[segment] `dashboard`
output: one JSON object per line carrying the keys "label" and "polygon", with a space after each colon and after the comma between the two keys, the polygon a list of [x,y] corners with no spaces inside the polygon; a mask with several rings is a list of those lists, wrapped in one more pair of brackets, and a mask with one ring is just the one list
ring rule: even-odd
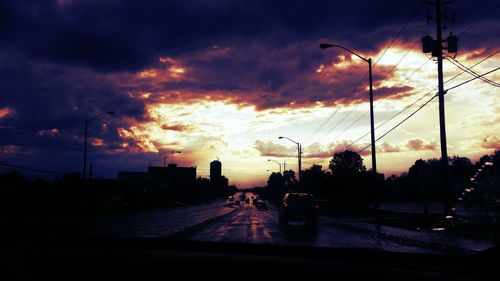
{"label": "dashboard", "polygon": [[279,279],[303,276],[307,278],[326,276],[333,278],[349,279],[386,278],[406,280],[497,280],[498,276],[499,252],[498,247],[482,253],[464,256],[444,255],[406,254],[364,249],[342,249],[223,243],[133,238],[103,237],[85,237],[76,239],[47,238],[39,239],[24,239],[2,242],[0,279],[5,280],[85,280],[106,279],[118,280],[122,278],[141,280],[157,279],[169,279],[178,276],[182,278],[213,276],[226,279],[269,278],[277,275]]}

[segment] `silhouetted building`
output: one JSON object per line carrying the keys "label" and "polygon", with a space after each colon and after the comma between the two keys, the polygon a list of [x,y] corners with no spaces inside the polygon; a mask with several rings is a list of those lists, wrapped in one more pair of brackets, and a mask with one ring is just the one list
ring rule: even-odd
{"label": "silhouetted building", "polygon": [[222,165],[220,161],[219,160],[215,160],[210,163],[210,181],[213,182],[217,182],[222,176]]}
{"label": "silhouetted building", "polygon": [[150,166],[148,168],[148,173],[150,176],[158,178],[160,180],[166,180],[170,182],[182,185],[191,185],[195,183],[196,177],[196,167],[179,167],[175,164],[170,164],[166,167],[162,167]]}
{"label": "silhouetted building", "polygon": [[222,174],[222,164],[219,160],[215,160],[210,163],[210,181],[212,185],[218,188],[225,189],[229,188],[228,187],[228,179],[224,176]]}
{"label": "silhouetted building", "polygon": [[228,179],[224,176],[221,176],[218,181],[219,186],[224,189],[227,189],[229,185]]}
{"label": "silhouetted building", "polygon": [[166,167],[149,166],[147,172],[119,172],[118,179],[123,181],[128,185],[147,188],[145,187],[153,188],[159,191],[174,193],[182,193],[189,189],[194,188],[196,181],[196,167],[179,167],[175,164],[170,164]]}

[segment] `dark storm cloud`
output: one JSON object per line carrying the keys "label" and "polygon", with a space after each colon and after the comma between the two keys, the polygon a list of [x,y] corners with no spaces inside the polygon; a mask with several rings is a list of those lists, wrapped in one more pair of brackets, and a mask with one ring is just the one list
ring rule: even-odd
{"label": "dark storm cloud", "polygon": [[[425,28],[425,16],[432,11],[431,7],[419,1],[267,1],[193,1],[76,1],[35,0],[31,1],[1,1],[0,6],[0,29],[3,33],[2,46],[18,50],[34,58],[92,67],[103,71],[138,70],[155,61],[158,55],[165,53],[176,55],[189,52],[225,41],[251,42],[257,40],[274,47],[287,45],[293,42],[321,38],[329,38],[338,42],[348,42],[351,47],[362,51],[374,50],[395,34],[414,10],[419,8],[406,32],[400,36],[404,39],[419,37]],[[449,9],[450,14],[457,12],[456,22],[448,26],[458,31],[466,27],[495,6],[495,1],[482,1],[480,5],[471,5],[470,1],[455,1]],[[498,25],[497,13],[490,13],[483,19],[484,23],[473,28],[480,30],[488,29],[483,25]],[[490,34],[481,34],[482,38],[474,38],[476,43],[496,39]],[[64,1],[66,5],[57,5]]]}
{"label": "dark storm cloud", "polygon": [[4,90],[4,94],[0,96],[0,102],[14,109],[16,113],[15,120],[15,126],[20,129],[33,130],[52,128],[66,129],[73,128],[76,123],[82,124],[84,120],[90,118],[89,114],[97,114],[103,111],[108,111],[120,109],[120,113],[132,118],[141,119],[144,113],[142,104],[138,102],[131,103],[128,97],[122,94],[121,90],[104,77],[98,76],[84,69],[63,67],[56,64],[33,63],[22,60],[15,56],[0,56],[0,75],[4,78],[0,80],[0,85]]}

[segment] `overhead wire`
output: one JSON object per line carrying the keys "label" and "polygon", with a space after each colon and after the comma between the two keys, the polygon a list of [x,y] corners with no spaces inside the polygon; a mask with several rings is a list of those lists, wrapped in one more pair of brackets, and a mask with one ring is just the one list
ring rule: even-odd
{"label": "overhead wire", "polygon": [[[407,26],[415,16],[422,6],[423,2],[420,2],[418,6],[414,9],[412,13],[408,18],[403,26],[393,38],[388,46],[384,50],[371,67],[375,67],[386,53],[392,46]],[[321,130],[332,118],[340,109],[339,107],[335,112],[331,115],[313,132],[311,136],[307,138],[304,142],[305,144],[309,141],[321,131]],[[327,133],[323,135],[320,139],[326,136],[332,132],[336,128],[350,115],[356,110],[360,103],[357,103],[342,119],[333,126],[331,128]],[[356,85],[347,96],[348,97],[352,95],[362,82],[365,78],[365,75]],[[395,67],[393,67],[386,76],[394,71]],[[402,57],[404,58],[408,54],[410,50]],[[401,60],[395,65],[398,65],[402,60]],[[412,47],[412,48],[416,45],[417,41]]]}

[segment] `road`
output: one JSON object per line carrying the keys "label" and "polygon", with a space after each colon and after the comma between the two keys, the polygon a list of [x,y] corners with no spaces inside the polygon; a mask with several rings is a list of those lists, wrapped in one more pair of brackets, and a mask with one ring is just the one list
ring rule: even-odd
{"label": "road", "polygon": [[399,229],[388,227],[376,227],[365,220],[337,219],[320,216],[318,232],[314,233],[305,230],[301,227],[294,226],[286,228],[280,227],[278,223],[278,210],[272,206],[266,211],[259,211],[253,204],[230,205],[222,200],[205,205],[163,210],[155,210],[133,214],[126,214],[119,216],[113,216],[89,221],[86,228],[88,233],[93,235],[126,236],[156,238],[170,238],[192,240],[264,244],[274,244],[325,247],[360,248],[372,248],[400,252],[430,253],[479,251],[492,246],[491,244],[468,240],[464,241],[432,233]]}

